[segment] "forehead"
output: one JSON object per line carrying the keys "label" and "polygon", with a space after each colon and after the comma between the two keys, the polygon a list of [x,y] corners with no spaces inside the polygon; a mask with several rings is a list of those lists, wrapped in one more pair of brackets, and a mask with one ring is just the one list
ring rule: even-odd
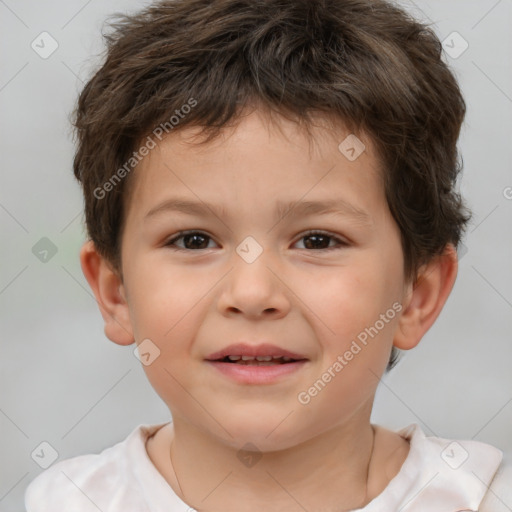
{"label": "forehead", "polygon": [[278,146],[284,150],[291,147],[299,150],[301,159],[306,155],[310,159],[321,158],[324,153],[328,153],[339,146],[347,137],[362,145],[366,154],[378,160],[371,138],[364,130],[357,130],[350,127],[337,116],[317,112],[308,113],[308,122],[294,114],[279,114],[267,108],[262,107],[251,109],[246,107],[226,126],[217,131],[212,140],[206,141],[206,131],[203,135],[203,128],[199,126],[186,127],[169,134],[165,139],[174,145],[175,150],[183,150],[192,149],[196,154],[207,153],[217,150],[239,150],[243,151],[242,144],[247,144],[255,138],[266,148],[270,149],[274,146]]}
{"label": "forehead", "polygon": [[147,212],[150,204],[154,204],[164,194],[179,190],[192,197],[198,192],[220,196],[227,203],[241,195],[252,193],[270,200],[288,196],[297,200],[307,192],[308,199],[324,197],[330,185],[343,186],[345,196],[364,195],[371,199],[370,187],[374,194],[382,192],[382,173],[380,163],[370,138],[363,133],[352,134],[342,122],[320,115],[312,117],[312,123],[307,125],[260,110],[256,110],[239,116],[234,124],[221,130],[213,139],[205,143],[205,138],[201,127],[195,126],[183,128],[168,135],[140,162],[131,177],[129,208]]}

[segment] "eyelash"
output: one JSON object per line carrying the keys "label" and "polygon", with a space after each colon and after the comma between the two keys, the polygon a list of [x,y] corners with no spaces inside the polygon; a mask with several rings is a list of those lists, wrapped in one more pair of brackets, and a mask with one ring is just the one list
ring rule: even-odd
{"label": "eyelash", "polygon": [[[301,240],[310,236],[320,235],[321,236],[327,237],[337,242],[336,246],[320,249],[310,249],[304,248],[302,250],[319,252],[317,251],[330,251],[339,249],[344,247],[348,247],[349,243],[330,233],[325,231],[311,230],[304,233],[297,241]],[[201,249],[189,249],[175,246],[175,242],[189,235],[198,234],[208,239],[213,240],[213,238],[204,232],[195,230],[191,230],[187,231],[182,231],[172,238],[165,242],[164,246],[177,251],[201,251],[209,248]]]}

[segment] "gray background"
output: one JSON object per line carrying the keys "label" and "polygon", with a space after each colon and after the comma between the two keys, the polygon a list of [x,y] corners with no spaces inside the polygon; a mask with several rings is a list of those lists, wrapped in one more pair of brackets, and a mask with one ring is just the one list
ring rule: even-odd
{"label": "gray background", "polygon": [[[0,512],[23,510],[23,492],[30,481],[42,471],[30,456],[43,440],[49,442],[58,452],[59,460],[86,453],[97,452],[125,438],[138,424],[166,421],[170,413],[149,385],[131,347],[118,347],[104,337],[101,317],[79,266],[78,252],[84,238],[81,194],[71,170],[73,148],[68,118],[77,94],[98,60],[95,56],[102,50],[101,25],[106,16],[116,11],[131,11],[145,4],[131,0],[14,1],[0,0],[0,46],[2,53],[0,84],[0,151],[1,157],[0,220],[2,231],[0,274],[1,354],[0,363]],[[470,44],[468,49],[456,59],[446,56],[459,78],[469,109],[460,144],[465,166],[461,189],[475,215],[465,242],[468,251],[461,259],[458,281],[439,320],[416,349],[406,355],[396,369],[381,383],[372,420],[395,430],[417,421],[428,434],[455,439],[475,439],[491,443],[504,450],[512,450],[512,313],[512,199],[511,149],[512,117],[512,2],[491,0],[426,1],[402,2],[414,15],[431,22],[442,41],[455,30]],[[31,47],[31,43],[42,31],[48,31],[60,46],[48,59],[42,59]],[[56,246],[58,252],[45,263],[34,255],[31,248],[45,236]]]}

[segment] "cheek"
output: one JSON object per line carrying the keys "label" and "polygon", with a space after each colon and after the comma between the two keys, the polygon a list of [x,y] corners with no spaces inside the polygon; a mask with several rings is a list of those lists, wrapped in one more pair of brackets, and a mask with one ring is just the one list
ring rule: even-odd
{"label": "cheek", "polygon": [[167,345],[171,339],[180,338],[187,326],[198,321],[196,317],[200,310],[200,301],[208,292],[211,287],[209,283],[212,279],[211,274],[207,276],[195,269],[184,271],[182,267],[172,266],[162,258],[154,259],[138,266],[137,271],[130,275],[130,288],[135,291],[130,296],[130,312],[135,333],[137,339],[154,338]]}
{"label": "cheek", "polygon": [[347,333],[351,326],[360,324],[372,314],[372,308],[379,296],[376,272],[358,256],[359,263],[351,262],[343,266],[319,269],[318,274],[305,281],[302,288],[301,296],[305,297],[305,302],[310,309],[311,313],[317,316],[317,323],[322,319],[327,330],[339,334]]}
{"label": "cheek", "polygon": [[201,300],[211,287],[208,278],[197,276],[197,272],[186,272],[169,269],[169,265],[141,265],[141,270],[131,275],[132,279],[131,284],[136,293],[132,294],[130,306],[133,328],[137,342],[148,339],[154,344],[153,350],[158,354],[150,364],[142,366],[152,386],[165,403],[183,407],[187,402],[182,386],[186,383],[189,376],[191,361],[191,351],[197,332],[197,326],[201,324]]}
{"label": "cheek", "polygon": [[[354,359],[371,359],[375,356],[379,361],[382,357],[380,353],[387,353],[396,319],[396,312],[392,307],[397,299],[399,279],[393,279],[393,265],[386,265],[384,261],[371,254],[358,256],[358,262],[342,267],[330,270],[328,275],[324,273],[321,279],[311,280],[303,287],[302,295],[308,298],[307,303],[312,320],[312,324],[317,326],[317,336],[322,342],[327,357],[333,359],[353,347],[353,351],[357,352],[357,347],[351,343],[355,341],[363,348]],[[380,339],[380,343],[372,342]],[[366,354],[361,357],[362,351]]]}

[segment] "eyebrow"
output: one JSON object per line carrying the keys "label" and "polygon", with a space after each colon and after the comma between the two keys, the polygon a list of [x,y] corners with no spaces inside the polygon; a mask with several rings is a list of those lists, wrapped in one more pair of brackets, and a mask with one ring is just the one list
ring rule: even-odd
{"label": "eyebrow", "polygon": [[[360,224],[369,226],[373,225],[372,219],[368,213],[341,199],[332,199],[321,201],[301,201],[293,202],[277,201],[275,211],[276,219],[282,220],[286,216],[291,213],[294,217],[311,215],[316,214],[334,214],[346,217],[351,217],[355,221]],[[220,218],[225,216],[226,210],[224,205],[219,205],[209,204],[199,201],[193,201],[182,198],[170,198],[153,207],[145,216],[144,221],[159,214],[171,212],[180,212],[191,215],[207,217],[212,214]]]}

